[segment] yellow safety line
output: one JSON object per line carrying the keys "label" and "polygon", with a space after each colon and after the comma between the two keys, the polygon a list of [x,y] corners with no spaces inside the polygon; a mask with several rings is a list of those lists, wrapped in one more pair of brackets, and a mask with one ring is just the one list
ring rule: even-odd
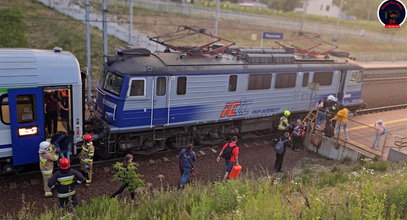
{"label": "yellow safety line", "polygon": [[[399,119],[386,122],[383,123],[386,125],[391,124],[399,122],[407,121],[407,118],[403,118],[405,119]],[[348,131],[361,129],[369,127],[365,125],[363,126],[359,126],[351,128],[348,129]]]}

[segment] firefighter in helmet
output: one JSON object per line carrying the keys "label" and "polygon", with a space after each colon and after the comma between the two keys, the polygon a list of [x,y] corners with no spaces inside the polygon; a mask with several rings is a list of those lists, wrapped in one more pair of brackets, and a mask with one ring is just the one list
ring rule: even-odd
{"label": "firefighter in helmet", "polygon": [[58,157],[54,149],[50,143],[46,141],[40,142],[38,154],[39,152],[39,164],[40,168],[43,178],[43,184],[45,193],[44,196],[46,197],[50,197],[53,195],[50,188],[48,186],[48,181],[51,177],[53,173],[54,161],[58,161]]}
{"label": "firefighter in helmet", "polygon": [[76,196],[75,186],[81,183],[85,180],[82,174],[75,170],[70,168],[70,161],[66,158],[61,158],[59,161],[60,169],[49,179],[48,184],[49,187],[52,188],[56,187],[57,192],[57,196],[59,200],[60,206],[63,208],[67,208],[68,203],[71,202],[74,209],[78,204]]}
{"label": "firefighter in helmet", "polygon": [[291,114],[289,110],[285,110],[282,117],[280,117],[278,128],[279,132],[280,132],[280,136],[283,136],[284,133],[289,131],[290,124],[289,123],[288,118],[290,115]]}
{"label": "firefighter in helmet", "polygon": [[86,184],[91,184],[92,180],[93,158],[95,150],[95,149],[92,142],[92,136],[89,134],[85,134],[83,137],[84,142],[82,146],[82,150],[79,156],[81,161],[81,169],[84,174],[85,174],[86,180]]}

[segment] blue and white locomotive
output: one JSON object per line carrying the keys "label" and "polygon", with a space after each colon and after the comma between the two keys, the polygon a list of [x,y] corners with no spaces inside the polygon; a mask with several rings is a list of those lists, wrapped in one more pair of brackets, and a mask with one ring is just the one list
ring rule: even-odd
{"label": "blue and white locomotive", "polygon": [[[105,125],[105,138],[103,142],[107,147],[108,153],[127,150],[143,152],[152,151],[170,146],[182,146],[188,142],[202,142],[208,139],[212,140],[226,135],[271,128],[274,117],[287,109],[295,113],[307,112],[321,98],[332,94],[339,98],[339,102],[349,107],[358,107],[364,103],[361,99],[363,70],[360,66],[346,60],[339,61],[331,59],[307,59],[296,57],[291,49],[253,49],[236,47],[219,56],[189,56],[179,52],[169,52],[151,53],[147,49],[133,48],[121,48],[116,55],[108,57],[103,78],[97,89],[97,115]],[[307,87],[312,81],[319,85],[318,91],[312,91]]]}
{"label": "blue and white locomotive", "polygon": [[[231,48],[220,56],[190,56],[179,52],[155,53],[139,48],[122,48],[113,56],[109,56],[105,65],[104,73],[97,87],[97,96],[95,106],[95,117],[90,125],[84,126],[84,114],[82,78],[77,60],[72,54],[58,49],[51,51],[24,49],[0,49],[0,170],[8,170],[13,166],[38,162],[38,144],[47,138],[45,125],[44,98],[49,93],[63,93],[69,108],[67,119],[58,122],[58,130],[73,130],[75,134],[73,152],[76,153],[76,146],[84,132],[92,132],[99,140],[95,142],[99,156],[108,157],[116,153],[127,152],[149,154],[171,147],[180,147],[189,142],[200,144],[222,138],[227,135],[272,128],[273,122],[285,109],[295,113],[306,113],[320,98],[330,95],[338,97],[340,102],[350,107],[356,107],[364,104],[361,99],[363,70],[360,66],[346,60],[299,58],[289,49]],[[312,91],[307,87],[311,82],[319,83],[319,90]]]}

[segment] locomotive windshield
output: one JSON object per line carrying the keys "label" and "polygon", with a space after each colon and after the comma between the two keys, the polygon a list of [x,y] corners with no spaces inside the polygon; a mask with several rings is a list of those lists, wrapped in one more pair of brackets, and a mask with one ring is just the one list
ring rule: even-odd
{"label": "locomotive windshield", "polygon": [[115,74],[111,72],[108,72],[105,79],[103,86],[103,90],[104,89],[118,96],[120,95],[120,93],[123,81],[123,77]]}

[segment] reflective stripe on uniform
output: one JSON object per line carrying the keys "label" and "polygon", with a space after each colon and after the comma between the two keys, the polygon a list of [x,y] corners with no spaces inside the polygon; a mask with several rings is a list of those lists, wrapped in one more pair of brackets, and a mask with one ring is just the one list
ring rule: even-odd
{"label": "reflective stripe on uniform", "polygon": [[89,163],[93,161],[93,159],[81,159],[82,162]]}
{"label": "reflective stripe on uniform", "polygon": [[288,126],[288,119],[285,117],[281,117],[280,120],[280,124],[279,122],[278,129],[281,130],[286,130],[288,128],[287,124]]}
{"label": "reflective stripe on uniform", "polygon": [[47,170],[41,170],[41,173],[46,175],[51,174],[52,174],[53,170],[54,169],[51,169]]}
{"label": "reflective stripe on uniform", "polygon": [[59,198],[66,198],[75,194],[76,192],[74,189],[72,192],[64,193],[58,193],[57,196]]}
{"label": "reflective stripe on uniform", "polygon": [[60,177],[62,178],[57,178],[57,181],[60,182],[61,185],[69,185],[73,183],[74,175],[70,175],[72,176]]}
{"label": "reflective stripe on uniform", "polygon": [[39,159],[41,165],[45,165],[47,161],[47,160],[43,158],[40,156]]}

